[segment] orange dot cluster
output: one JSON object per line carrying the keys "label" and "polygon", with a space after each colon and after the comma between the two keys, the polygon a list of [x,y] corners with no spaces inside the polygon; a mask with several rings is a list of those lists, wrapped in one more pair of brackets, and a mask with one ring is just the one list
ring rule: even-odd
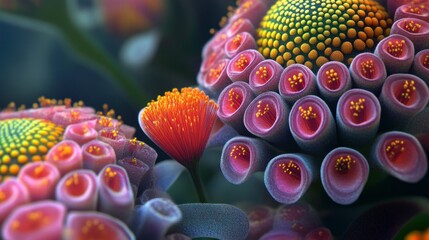
{"label": "orange dot cluster", "polygon": [[296,0],[278,0],[267,12],[263,18],[257,31],[257,41],[258,49],[265,58],[273,59],[285,67],[295,63],[303,64],[315,71],[327,61],[339,61],[349,65],[355,56],[361,52],[373,50],[378,42],[390,33],[392,22],[384,8],[375,0],[316,0],[312,1]]}
{"label": "orange dot cluster", "polygon": [[8,176],[13,176],[17,175],[22,166],[30,162],[40,161],[44,159],[49,149],[59,142],[62,139],[64,128],[53,123],[47,120],[27,118],[19,119],[15,118],[15,119],[0,120],[0,139],[2,140],[0,144],[0,182]]}

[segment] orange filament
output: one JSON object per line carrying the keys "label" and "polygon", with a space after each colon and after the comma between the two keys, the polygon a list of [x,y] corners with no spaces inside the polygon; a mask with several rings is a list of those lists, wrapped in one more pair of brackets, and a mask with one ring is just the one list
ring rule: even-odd
{"label": "orange filament", "polygon": [[308,128],[309,129],[314,132],[315,131],[316,131],[318,127],[317,116],[317,115],[313,110],[312,106],[309,106],[306,111],[302,106],[299,106],[300,115],[305,121],[306,119],[306,124]]}
{"label": "orange filament", "polygon": [[93,232],[103,232],[105,229],[105,227],[103,223],[101,223],[98,219],[94,219],[92,220],[86,220],[84,225],[81,229],[81,233],[84,235],[89,235],[93,236],[95,235],[99,236],[100,235]]}
{"label": "orange filament", "polygon": [[86,124],[84,124],[80,130],[81,130],[80,134],[83,135],[87,134],[88,132],[89,134],[90,129],[89,131],[89,126]]}
{"label": "orange filament", "polygon": [[289,175],[294,177],[295,179],[299,180],[301,179],[301,175],[299,166],[296,164],[291,160],[290,160],[287,165],[285,163],[281,163],[278,165],[283,171],[285,173],[289,174]]}
{"label": "orange filament", "polygon": [[210,79],[214,80],[219,78],[221,74],[225,67],[225,64],[226,63],[222,62],[215,67],[216,68],[211,68],[208,75]]}
{"label": "orange filament", "polygon": [[243,146],[239,145],[240,146],[234,145],[232,149],[231,148],[230,157],[234,157],[232,158],[237,159],[237,157],[246,157],[247,155],[246,147],[245,149]]}
{"label": "orange filament", "polygon": [[73,175],[68,178],[67,179],[65,182],[65,187],[68,194],[75,196],[82,196],[85,192],[88,186],[88,183],[82,175],[81,177],[78,173],[74,173]]}
{"label": "orange filament", "polygon": [[233,38],[232,42],[233,44],[233,49],[237,49],[239,46],[240,48],[240,46],[242,42],[242,36],[239,34],[238,34]]}
{"label": "orange filament", "polygon": [[364,110],[364,104],[366,100],[365,98],[359,98],[357,102],[354,101],[350,101],[350,105],[349,109],[351,110],[353,116],[357,123],[359,123],[363,122],[365,118],[363,108]]}
{"label": "orange filament", "polygon": [[405,82],[403,85],[403,87],[399,89],[398,93],[396,95],[397,100],[402,103],[406,105],[413,95],[413,92],[416,90],[415,83],[413,80],[405,80]]}
{"label": "orange filament", "polygon": [[374,77],[375,71],[374,63],[372,59],[370,60],[368,60],[361,63],[361,74],[366,77],[366,78],[371,79]]}
{"label": "orange filament", "polygon": [[99,120],[98,119],[98,124],[104,127],[113,127],[112,119],[104,116],[101,116]]}
{"label": "orange filament", "polygon": [[141,120],[144,124],[145,129],[158,145],[172,157],[180,162],[189,161],[200,158],[203,151],[213,125],[217,116],[218,105],[212,100],[202,91],[196,88],[182,88],[180,92],[179,90],[175,88],[171,91],[165,92],[165,95],[158,97],[156,101],[151,101],[144,109],[141,116]]}
{"label": "orange filament", "polygon": [[418,33],[420,30],[422,26],[420,25],[422,24],[415,23],[412,19],[411,21],[405,20],[404,21],[404,29],[408,31],[409,32],[414,33]]}
{"label": "orange filament", "polygon": [[255,115],[257,117],[265,117],[269,122],[273,123],[275,121],[275,117],[277,117],[270,111],[270,107],[269,104],[265,104],[265,106],[262,106],[262,100],[259,100],[257,106],[257,111]]}
{"label": "orange filament", "polygon": [[100,155],[102,154],[102,150],[101,147],[95,145],[91,145],[89,146],[87,151],[93,155]]}
{"label": "orange filament", "polygon": [[40,175],[44,172],[45,168],[46,167],[42,164],[38,166],[34,169],[34,174],[36,177]]}
{"label": "orange filament", "polygon": [[63,144],[59,146],[55,149],[55,155],[53,156],[53,160],[55,161],[64,160],[70,157],[73,153],[73,148],[70,146],[66,144]]}
{"label": "orange filament", "polygon": [[256,75],[261,81],[266,82],[271,76],[270,72],[268,71],[266,66],[261,66],[261,68],[260,66],[256,72]]}
{"label": "orange filament", "polygon": [[101,136],[109,138],[115,140],[117,138],[119,131],[115,129],[111,130],[102,130],[101,132]]}
{"label": "orange filament", "polygon": [[301,72],[296,75],[295,73],[292,77],[288,78],[288,82],[289,82],[291,88],[295,88],[298,91],[302,90],[305,86],[305,82],[303,77],[303,73]]}
{"label": "orange filament", "polygon": [[405,9],[406,12],[416,14],[420,14],[418,15],[422,14],[422,13],[421,9],[418,6],[410,5]]}
{"label": "orange filament", "polygon": [[230,89],[228,93],[228,102],[230,103],[230,107],[234,108],[236,111],[241,104],[243,100],[242,96],[234,91],[234,89]]}
{"label": "orange filament", "polygon": [[[26,230],[35,229],[36,229],[45,225],[49,224],[51,221],[49,217],[44,214],[40,211],[33,211],[26,214],[26,220],[30,222],[27,223],[23,226],[21,225],[21,221],[17,220],[12,221],[12,226],[11,226],[14,231],[17,231],[24,230],[23,228],[31,228]],[[29,227],[24,227],[27,226]]]}
{"label": "orange filament", "polygon": [[400,41],[395,41],[394,43],[391,41],[388,42],[387,50],[392,56],[396,57],[400,57],[402,55],[404,47],[405,41],[406,40],[402,40]]}
{"label": "orange filament", "polygon": [[70,117],[69,121],[72,122],[74,120],[79,120],[81,114],[80,111],[72,110],[70,112],[71,119]]}
{"label": "orange filament", "polygon": [[234,65],[241,71],[242,71],[248,66],[249,62],[248,58],[243,54],[240,54],[240,56],[237,61],[236,61]]}
{"label": "orange filament", "polygon": [[341,156],[341,157],[336,159],[335,168],[335,169],[338,173],[345,174],[351,169],[353,163],[354,164],[357,162],[353,159],[352,159],[350,155],[346,155],[348,156]]}
{"label": "orange filament", "polygon": [[340,81],[338,73],[333,69],[331,67],[331,69],[326,71],[325,73],[328,80],[328,88],[333,89],[338,89],[340,85]]}
{"label": "orange filament", "polygon": [[390,143],[385,149],[387,156],[391,161],[394,161],[405,149],[403,140],[394,140],[390,142]]}
{"label": "orange filament", "polygon": [[424,57],[424,59],[422,63],[423,66],[429,69],[429,54],[426,54]]}
{"label": "orange filament", "polygon": [[116,191],[120,191],[121,187],[121,185],[118,173],[111,168],[112,167],[107,167],[105,171],[104,172],[104,178],[107,184],[112,190]]}
{"label": "orange filament", "polygon": [[68,188],[69,187],[72,185],[78,185],[79,183],[79,178],[77,173],[74,173],[73,176],[72,176],[66,180],[65,184]]}

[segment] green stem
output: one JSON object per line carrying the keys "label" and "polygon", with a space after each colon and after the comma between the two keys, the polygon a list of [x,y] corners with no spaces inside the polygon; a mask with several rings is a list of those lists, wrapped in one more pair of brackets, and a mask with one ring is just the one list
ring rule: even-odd
{"label": "green stem", "polygon": [[[199,200],[202,203],[207,203],[201,179],[199,174],[198,167],[198,163],[194,163],[196,164],[192,164],[189,166],[187,168],[190,173],[192,179],[198,194]],[[194,161],[197,162],[199,161]]]}

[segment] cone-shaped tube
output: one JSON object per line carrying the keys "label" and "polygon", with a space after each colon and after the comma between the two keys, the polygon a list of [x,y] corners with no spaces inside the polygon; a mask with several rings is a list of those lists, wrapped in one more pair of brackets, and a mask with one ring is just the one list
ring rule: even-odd
{"label": "cone-shaped tube", "polygon": [[328,104],[334,104],[339,99],[341,95],[352,87],[352,82],[351,77],[349,71],[347,67],[344,63],[332,61],[333,62],[328,62],[322,65],[320,69],[318,70],[316,79],[318,89],[321,96]]}
{"label": "cone-shaped tube", "polygon": [[293,137],[301,149],[309,153],[320,155],[321,154],[325,154],[336,145],[336,128],[333,116],[327,104],[320,98],[314,95],[309,95],[298,100],[293,106],[290,113],[289,118],[290,129]]}
{"label": "cone-shaped tube", "polygon": [[285,99],[287,103],[292,104],[299,99],[307,95],[316,94],[317,92],[316,76],[307,66],[300,64],[292,64],[284,69],[280,77],[278,89],[281,96]]}
{"label": "cone-shaped tube", "polygon": [[425,83],[429,86],[429,49],[425,49],[417,53],[414,58],[412,69],[412,73],[416,75],[426,82]]}
{"label": "cone-shaped tube", "polygon": [[250,104],[255,97],[249,86],[246,82],[235,82],[224,89],[219,96],[218,101],[219,105],[219,109],[217,113],[218,117],[225,123],[233,127],[238,132],[242,134],[248,134],[248,132],[244,125],[243,118],[244,120],[244,114],[248,105]]}
{"label": "cone-shaped tube", "polygon": [[408,133],[396,131],[390,131],[392,132],[387,132],[379,136],[376,140],[371,151],[371,160],[391,175],[403,181],[413,183],[420,181],[425,175],[427,171],[427,162],[428,160],[423,148],[417,139]]}
{"label": "cone-shaped tube", "polygon": [[9,215],[12,211],[22,205],[30,202],[30,197],[27,188],[20,182],[15,178],[9,178],[0,184],[0,227],[3,222]]}
{"label": "cone-shaped tube", "polygon": [[427,22],[429,22],[429,12],[426,4],[416,4],[412,2],[411,3],[407,3],[402,5],[396,9],[394,17],[394,22],[395,22],[400,19],[405,18],[415,18],[423,20]]}
{"label": "cone-shaped tube", "polygon": [[249,83],[250,87],[255,94],[260,94],[264,92],[271,91],[278,91],[278,85],[281,75],[283,71],[283,67],[275,61],[271,59],[267,59],[262,61],[257,65],[255,67],[252,71],[249,77]]}
{"label": "cone-shaped tube", "polygon": [[229,78],[234,82],[238,81],[242,81],[249,82],[249,78],[250,74],[257,64],[259,64],[264,58],[261,53],[254,49],[249,49],[241,52],[232,58],[228,64],[226,71]]}
{"label": "cone-shaped tube", "polygon": [[134,235],[130,230],[126,224],[116,218],[103,213],[90,211],[73,211],[68,214],[65,226],[65,230],[63,233],[62,239],[66,240],[83,239],[98,239],[121,240],[134,240],[136,239]]}
{"label": "cone-shaped tube", "polygon": [[300,154],[281,154],[271,160],[270,161],[265,171],[264,178],[265,185],[268,191],[275,200],[281,203],[288,204],[292,204],[299,200],[302,196],[306,192],[315,176],[314,177],[315,172],[312,158],[306,155]]}
{"label": "cone-shaped tube", "polygon": [[385,80],[387,76],[386,68],[383,62],[379,57],[372,53],[360,53],[353,59],[351,63],[349,68],[352,79],[354,84],[357,88],[361,88],[370,91],[375,94],[378,95]]}
{"label": "cone-shaped tube", "polygon": [[392,127],[403,127],[409,119],[421,111],[427,106],[429,99],[429,89],[425,82],[417,76],[409,74],[393,74],[386,79],[379,97],[380,103],[383,110],[382,120],[382,126],[387,128]]}
{"label": "cone-shaped tube", "polygon": [[252,35],[247,32],[240,32],[231,37],[226,41],[225,46],[225,52],[227,57],[232,58],[243,51],[249,49],[256,49],[257,47],[255,40]]}
{"label": "cone-shaped tube", "polygon": [[410,39],[402,35],[396,34],[392,34],[380,41],[377,45],[376,49],[374,50],[374,54],[378,56],[384,63],[386,67],[387,74],[390,75],[396,73],[407,73],[410,68],[414,58],[414,52],[415,54],[414,46]]}
{"label": "cone-shaped tube", "polygon": [[46,200],[24,205],[23,205],[15,209],[9,217],[7,218],[2,227],[2,235],[3,239],[21,239],[44,240],[54,240],[61,239],[61,236],[63,228],[63,223],[66,213],[66,209],[64,205],[54,201]]}
{"label": "cone-shaped tube", "polygon": [[269,91],[261,94],[252,101],[247,108],[244,115],[244,125],[249,132],[255,135],[273,143],[277,146],[284,148],[296,147],[289,129],[288,119],[289,115],[289,107],[278,93]]}
{"label": "cone-shaped tube", "polygon": [[356,201],[360,195],[366,183],[369,173],[369,166],[365,157],[357,151],[350,148],[340,147],[333,150],[324,158],[320,171],[321,178],[323,187],[330,198],[336,203],[345,205],[350,204]]}
{"label": "cone-shaped tube", "polygon": [[221,157],[220,166],[222,172],[227,180],[232,183],[237,184],[243,183],[246,180],[255,172],[264,170],[269,160],[273,158],[277,151],[267,143],[261,139],[239,136],[231,139],[224,145]]}
{"label": "cone-shaped tube", "polygon": [[429,23],[424,20],[419,19],[415,18],[401,18],[394,22],[391,28],[391,34],[399,34],[404,36],[411,40],[414,46],[415,52],[421,51],[421,50],[429,48],[429,41],[427,41],[429,34]]}
{"label": "cone-shaped tube", "polygon": [[117,218],[127,223],[134,207],[134,197],[131,185],[127,174],[125,169],[117,165],[109,164],[104,167],[98,174],[99,194],[99,205],[100,211],[104,212]]}
{"label": "cone-shaped tube", "polygon": [[160,198],[155,198],[150,200],[136,210],[134,214],[134,223],[136,223],[133,227],[134,232],[135,232],[138,239],[163,239],[169,228],[180,221],[182,219],[182,215],[180,209],[171,200]]}
{"label": "cone-shaped tube", "polygon": [[84,169],[80,169],[67,173],[59,182],[56,187],[55,195],[57,201],[62,202],[66,206],[68,210],[96,210],[97,205],[98,201],[98,185],[95,173],[93,171]]}
{"label": "cone-shaped tube", "polygon": [[350,146],[362,146],[372,140],[377,132],[379,127],[381,115],[381,107],[379,101],[373,93],[362,89],[351,89],[342,95],[339,100],[337,105],[336,114],[337,126],[340,137],[340,142],[345,145]]}

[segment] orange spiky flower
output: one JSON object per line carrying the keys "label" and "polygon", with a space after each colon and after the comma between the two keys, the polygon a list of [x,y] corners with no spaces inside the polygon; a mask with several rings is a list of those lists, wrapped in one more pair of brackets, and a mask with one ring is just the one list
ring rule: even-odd
{"label": "orange spiky flower", "polygon": [[190,172],[198,191],[199,195],[201,201],[205,201],[197,171],[199,161],[202,155],[206,145],[212,128],[217,117],[216,113],[219,106],[202,91],[197,88],[186,87],[179,90],[175,88],[171,91],[166,92],[164,96],[158,96],[157,101],[153,100],[144,108],[139,112],[139,122],[142,129],[149,138],[169,155],[174,159],[186,167]]}

